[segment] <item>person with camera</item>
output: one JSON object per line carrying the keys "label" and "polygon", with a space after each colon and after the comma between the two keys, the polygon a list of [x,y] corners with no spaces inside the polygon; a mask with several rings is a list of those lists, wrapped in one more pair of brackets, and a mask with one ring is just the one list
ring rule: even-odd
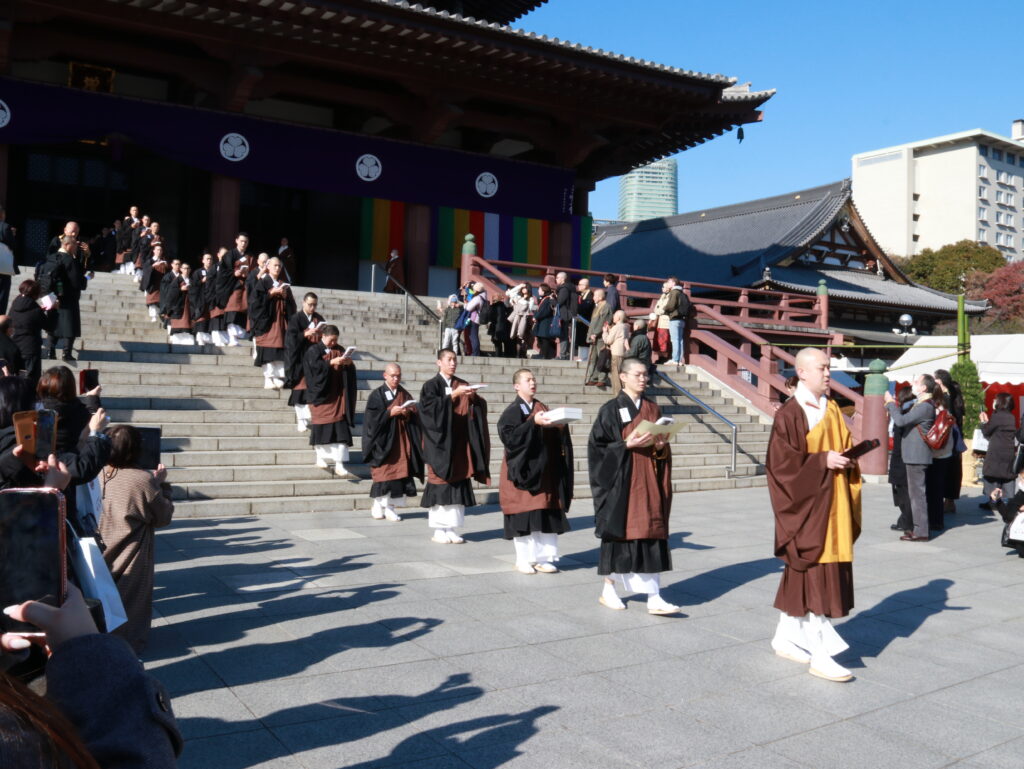
{"label": "person with camera", "polygon": [[[183,744],[168,694],[157,680],[148,675],[134,652],[120,637],[99,633],[80,590],[69,584],[67,598],[59,608],[33,601],[3,608],[3,613],[15,620],[32,624],[45,633],[45,648],[51,653],[46,665],[46,697],[41,697],[7,672],[0,672],[0,753],[5,767],[38,767],[42,769],[64,769],[71,766],[81,769],[175,769]],[[0,638],[3,670],[26,656],[33,643],[22,634],[4,633]]]}
{"label": "person with camera", "polygon": [[903,428],[901,451],[907,474],[907,492],[909,496],[913,521],[913,530],[904,533],[899,539],[910,542],[927,542],[930,536],[926,485],[927,471],[932,462],[933,451],[924,438],[935,421],[937,408],[944,405],[944,394],[930,374],[919,374],[913,381],[912,390],[917,402],[909,411],[902,413],[892,394],[886,392],[884,396],[885,405],[895,429]]}

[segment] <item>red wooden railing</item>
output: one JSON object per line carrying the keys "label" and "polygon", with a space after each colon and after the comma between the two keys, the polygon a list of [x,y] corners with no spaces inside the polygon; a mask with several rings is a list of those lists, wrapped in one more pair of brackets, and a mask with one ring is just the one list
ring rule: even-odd
{"label": "red wooden railing", "polygon": [[[795,365],[795,357],[757,333],[758,328],[821,335],[828,344],[841,344],[842,336],[828,333],[828,294],[809,297],[785,292],[734,287],[687,281],[682,286],[695,308],[698,324],[689,333],[688,361],[704,369],[730,386],[763,412],[772,413],[785,389],[785,380],[779,373],[780,363]],[[542,283],[554,286],[558,267],[492,260],[464,254],[462,258],[461,283],[480,282],[490,291],[501,291],[523,282],[535,287]],[[631,300],[627,315],[646,316],[657,301],[663,279],[646,276],[620,275],[617,287],[620,298]],[[862,404],[862,396],[834,381],[831,389],[854,403],[853,434],[859,441]],[[715,332],[715,328],[728,329],[742,340],[739,348]],[[604,273],[592,270],[571,269],[573,275],[603,278]],[[640,291],[627,284],[651,283],[658,291]],[[760,359],[751,354],[755,346],[760,350]],[[747,372],[757,383],[750,382],[742,372]]]}

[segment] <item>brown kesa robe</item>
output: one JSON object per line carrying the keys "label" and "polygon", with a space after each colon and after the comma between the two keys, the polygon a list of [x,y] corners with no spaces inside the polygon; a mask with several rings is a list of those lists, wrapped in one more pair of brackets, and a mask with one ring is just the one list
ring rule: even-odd
{"label": "brown kesa robe", "polygon": [[[402,412],[393,417],[395,430],[390,449],[378,466],[371,466],[371,478],[373,482],[399,481],[417,474],[410,464],[410,459],[413,455],[413,446],[407,426],[410,418],[415,417],[413,413]],[[385,410],[400,406],[412,398],[404,388],[399,387],[392,401],[385,403]],[[366,439],[364,430],[364,457],[366,454]],[[416,455],[420,454],[417,448]]]}
{"label": "brown kesa robe", "polygon": [[[503,452],[499,489],[499,501],[504,515],[511,515],[538,510],[563,510],[562,494],[560,486],[564,469],[562,460],[563,444],[562,432],[567,428],[563,425],[542,430],[540,439],[543,443],[545,462],[536,491],[519,488],[511,481],[508,464],[508,450]],[[532,410],[525,420],[533,424],[536,413],[548,410],[546,405],[534,398]],[[519,410],[524,401],[517,397],[509,408]],[[499,425],[499,433],[502,434],[502,424],[505,420],[505,413]]]}
{"label": "brown kesa robe", "polygon": [[169,317],[171,331],[184,332],[191,332],[193,322],[191,316],[190,294],[188,290],[184,285],[184,279],[179,279],[179,286],[183,299],[183,309],[182,314],[178,317]]}
{"label": "brown kesa robe", "polygon": [[[826,416],[812,434],[819,451],[808,450],[808,419],[796,398],[791,398],[777,411],[770,438],[766,463],[770,496],[775,517],[775,555],[786,563],[774,606],[792,616],[800,617],[810,613],[831,617],[845,617],[854,604],[852,573],[852,544],[860,533],[860,476],[858,470],[832,471],[826,467],[827,450],[843,451],[851,446],[852,440],[835,402],[828,401]],[[836,501],[837,491],[849,498]]]}
{"label": "brown kesa robe", "polygon": [[[433,484],[455,484],[473,477],[473,465],[469,434],[469,422],[471,402],[475,396],[457,398],[453,403],[453,413],[451,427],[451,447],[463,447],[463,450],[453,450],[451,458],[451,469],[447,478],[443,478],[437,475],[428,460],[426,467],[427,482]],[[453,391],[468,382],[453,376],[451,380],[451,387]]]}
{"label": "brown kesa robe", "polygon": [[[351,408],[348,402],[348,389],[346,380],[349,375],[345,368],[352,369],[354,364],[351,360],[347,360],[339,369],[330,369],[322,388],[318,392],[318,397],[310,404],[311,424],[316,425],[323,425],[349,420]],[[336,347],[326,350],[321,356],[322,360],[328,362],[343,355],[344,351]]]}

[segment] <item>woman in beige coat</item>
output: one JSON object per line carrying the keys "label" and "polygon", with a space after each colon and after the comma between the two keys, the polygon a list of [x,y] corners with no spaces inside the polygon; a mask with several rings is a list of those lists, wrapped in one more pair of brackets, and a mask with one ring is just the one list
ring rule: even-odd
{"label": "woman in beige coat", "polygon": [[626,321],[626,313],[621,310],[617,310],[612,317],[612,324],[603,330],[602,335],[603,342],[609,347],[611,355],[611,370],[610,375],[613,393],[613,397],[617,396],[622,387],[619,377],[619,373],[621,362],[626,355],[630,333],[629,327]]}
{"label": "woman in beige coat", "polygon": [[164,482],[167,474],[162,463],[155,471],[139,469],[137,465],[141,455],[142,445],[140,431],[129,425],[118,425],[107,430],[112,445],[109,464],[100,474],[103,503],[100,532],[107,546],[104,558],[111,571],[126,610],[127,622],[113,631],[131,644],[136,653],[141,653],[147,641],[151,620],[155,560],[154,556],[155,530],[170,524],[174,509],[169,485]]}

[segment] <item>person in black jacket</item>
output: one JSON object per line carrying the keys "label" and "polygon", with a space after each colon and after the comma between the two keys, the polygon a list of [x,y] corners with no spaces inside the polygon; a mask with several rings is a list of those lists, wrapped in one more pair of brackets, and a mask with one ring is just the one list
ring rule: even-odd
{"label": "person in black jacket", "polygon": [[566,272],[557,272],[556,277],[556,288],[555,295],[560,317],[560,328],[558,337],[559,343],[558,360],[568,360],[570,356],[570,336],[569,332],[570,326],[574,323],[577,309],[577,297],[576,293],[568,282],[568,276]]}
{"label": "person in black jacket", "polygon": [[[906,466],[902,457],[902,440],[906,428],[893,425],[893,448],[890,454],[888,477],[892,492],[894,505],[900,510],[900,514],[895,524],[890,525],[891,530],[906,532],[913,531],[913,518],[907,479]],[[897,394],[896,401],[899,406],[901,414],[905,414],[912,408],[916,401],[911,387],[905,385]]]}
{"label": "person in black jacket", "polygon": [[19,287],[19,294],[12,303],[9,314],[13,331],[12,340],[19,349],[28,378],[33,390],[40,377],[42,353],[42,333],[53,331],[57,318],[56,310],[46,311],[41,308],[37,301],[40,295],[40,287],[37,281],[29,279],[22,282]]}
{"label": "person in black jacket", "polygon": [[1013,495],[1015,487],[1014,459],[1016,454],[1015,439],[1018,430],[1013,412],[1013,397],[1010,393],[1002,392],[995,396],[991,418],[983,411],[979,416],[982,434],[989,441],[983,465],[984,491],[989,497],[995,488],[1001,488],[1004,497],[1008,498]]}
{"label": "person in black jacket", "polygon": [[58,338],[63,341],[62,360],[67,361],[74,360],[72,353],[74,340],[81,334],[81,324],[79,303],[81,294],[88,286],[84,268],[78,257],[78,240],[66,234],[61,241],[61,250],[49,255],[39,273],[40,290],[42,294],[55,294],[59,302],[55,331],[49,334],[50,345],[47,357],[54,360]]}
{"label": "person in black jacket", "polygon": [[0,360],[5,361],[5,366],[9,375],[16,375],[25,368],[24,362],[21,353],[19,349],[11,337],[12,325],[9,316],[4,315],[0,315]]}
{"label": "person in black jacket", "polygon": [[540,300],[537,309],[534,313],[534,335],[537,340],[541,359],[551,359],[555,357],[555,342],[558,337],[559,330],[553,327],[556,303],[556,299],[552,294],[551,288],[546,284],[541,284],[538,289]]}

